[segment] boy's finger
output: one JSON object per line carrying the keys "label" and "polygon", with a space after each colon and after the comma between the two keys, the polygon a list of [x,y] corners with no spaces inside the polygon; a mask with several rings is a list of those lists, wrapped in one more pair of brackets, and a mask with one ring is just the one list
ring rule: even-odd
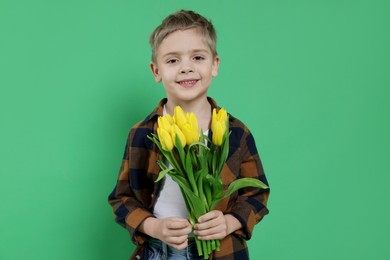
{"label": "boy's finger", "polygon": [[206,222],[212,219],[216,218],[223,213],[220,211],[214,210],[212,211],[211,211],[203,215],[198,219],[199,223]]}
{"label": "boy's finger", "polygon": [[167,227],[170,229],[182,229],[190,226],[190,224],[187,220],[179,219],[172,219],[167,223]]}
{"label": "boy's finger", "polygon": [[[189,233],[192,232],[185,229],[169,229],[164,233],[166,237],[168,237],[172,239],[185,238],[187,238]],[[178,243],[180,242],[176,242],[174,243]]]}
{"label": "boy's finger", "polygon": [[215,227],[220,226],[223,224],[225,224],[221,221],[222,220],[218,218],[214,218],[202,223],[199,223],[195,225],[195,229],[196,231],[203,230],[208,230]]}

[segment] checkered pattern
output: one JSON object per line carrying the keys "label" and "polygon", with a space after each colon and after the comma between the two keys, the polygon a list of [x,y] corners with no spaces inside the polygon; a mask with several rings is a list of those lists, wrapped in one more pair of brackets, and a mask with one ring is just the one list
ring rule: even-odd
{"label": "checkered pattern", "polygon": [[[128,139],[116,186],[110,195],[108,199],[114,213],[116,222],[128,230],[137,249],[131,259],[135,259],[142,253],[144,243],[149,237],[137,230],[140,225],[147,217],[153,217],[153,208],[161,186],[161,182],[155,183],[160,169],[156,162],[161,156],[155,144],[146,137],[157,131],[157,118],[163,114],[163,106],[167,100],[163,99],[155,110],[143,121],[135,125],[129,133]],[[214,252],[212,259],[249,259],[248,252],[245,241],[251,238],[254,226],[268,213],[267,204],[269,189],[264,190],[255,188],[244,188],[220,202],[216,209],[234,215],[241,223],[243,228],[226,237],[221,242],[221,250]],[[257,178],[268,185],[256,147],[254,139],[246,126],[239,120],[229,114],[229,127],[231,131],[229,153],[227,161],[222,171],[222,181],[226,188],[234,179],[248,177]],[[218,108],[214,100],[208,97],[212,108]]]}

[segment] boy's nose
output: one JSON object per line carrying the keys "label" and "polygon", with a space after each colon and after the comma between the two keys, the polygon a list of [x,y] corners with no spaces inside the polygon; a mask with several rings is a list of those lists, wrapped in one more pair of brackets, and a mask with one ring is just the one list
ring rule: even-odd
{"label": "boy's nose", "polygon": [[181,69],[181,74],[186,74],[194,71],[193,70],[193,69],[189,67],[186,67]]}
{"label": "boy's nose", "polygon": [[181,67],[180,72],[181,74],[185,74],[190,72],[194,72],[194,71],[193,67],[186,63]]}
{"label": "boy's nose", "polygon": [[183,69],[181,70],[181,74],[186,74],[192,72],[193,72],[193,70],[189,68],[185,68],[187,69]]}

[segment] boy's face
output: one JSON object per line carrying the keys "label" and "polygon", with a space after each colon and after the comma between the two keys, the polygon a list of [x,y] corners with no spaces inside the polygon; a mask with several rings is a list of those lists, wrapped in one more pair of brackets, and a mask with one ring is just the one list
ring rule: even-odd
{"label": "boy's face", "polygon": [[210,47],[205,41],[201,31],[197,28],[181,31],[176,31],[168,35],[162,42],[157,50],[156,62],[152,62],[150,66],[156,82],[162,82],[166,91],[168,100],[179,104],[183,102],[190,102],[198,100],[206,100],[207,95],[207,91],[211,83],[213,77],[218,75],[219,57],[213,57]]}

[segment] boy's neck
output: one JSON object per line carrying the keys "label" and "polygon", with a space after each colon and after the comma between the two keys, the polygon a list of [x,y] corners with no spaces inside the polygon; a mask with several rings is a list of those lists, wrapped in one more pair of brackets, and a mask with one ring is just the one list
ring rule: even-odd
{"label": "boy's neck", "polygon": [[174,113],[174,108],[179,105],[183,110],[186,113],[193,112],[196,116],[198,120],[199,129],[205,130],[209,129],[210,125],[211,115],[212,113],[210,104],[206,98],[203,102],[184,102],[186,101],[179,102],[175,102],[171,100],[168,99],[167,103],[165,104],[166,106],[166,110],[168,114],[173,115]]}

